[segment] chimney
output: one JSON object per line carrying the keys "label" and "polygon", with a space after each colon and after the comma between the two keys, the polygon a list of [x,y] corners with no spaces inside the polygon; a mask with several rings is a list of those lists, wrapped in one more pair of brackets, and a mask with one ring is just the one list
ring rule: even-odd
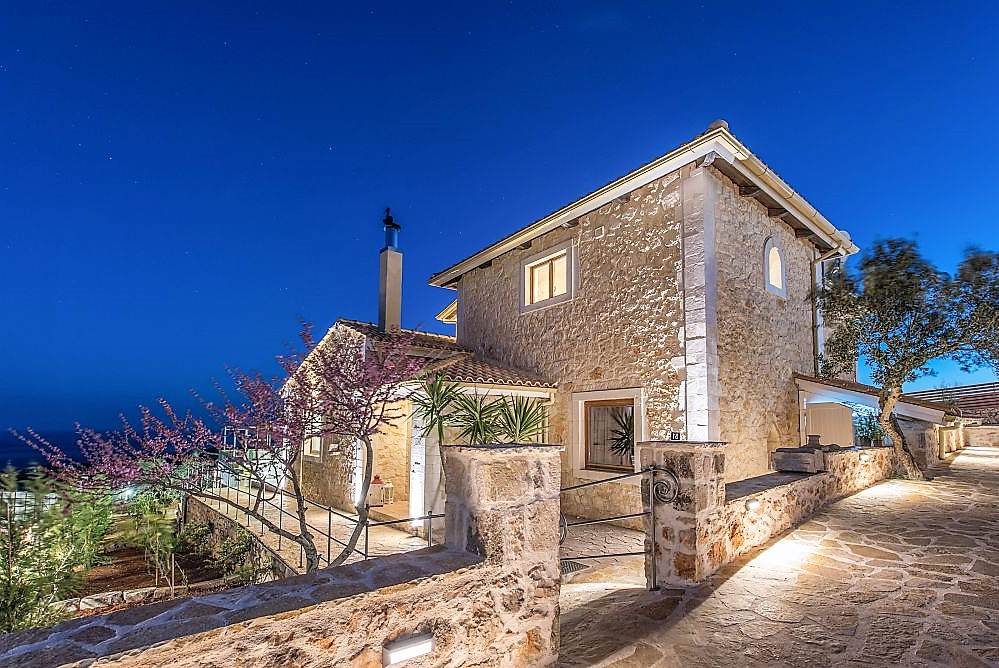
{"label": "chimney", "polygon": [[402,253],[397,249],[399,232],[401,228],[394,220],[390,213],[390,209],[386,208],[383,221],[385,233],[385,246],[380,253],[379,306],[379,313],[378,326],[383,332],[401,328]]}

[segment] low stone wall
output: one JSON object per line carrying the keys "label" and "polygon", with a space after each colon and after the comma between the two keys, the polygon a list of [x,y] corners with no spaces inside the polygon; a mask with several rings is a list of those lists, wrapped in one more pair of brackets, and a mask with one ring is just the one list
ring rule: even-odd
{"label": "low stone wall", "polygon": [[[890,477],[894,469],[894,456],[891,448],[870,448],[836,453],[825,453],[828,470],[803,479],[733,500],[721,506],[715,514],[709,518],[704,528],[707,549],[705,569],[711,573],[752,549],[763,545],[779,534],[801,523],[825,505],[855,493]],[[866,461],[861,460],[861,455],[866,455]]]}
{"label": "low stone wall", "polygon": [[0,666],[42,668],[76,662],[82,665],[153,666],[294,666],[298,668],[334,666],[381,667],[383,648],[389,643],[415,635],[433,636],[435,648],[427,655],[409,660],[406,666],[552,666],[557,662],[559,577],[558,558],[559,448],[539,446],[447,448],[444,453],[447,478],[447,548],[436,547],[194,598],[161,602],[70,621],[59,625],[0,636]]}
{"label": "low stone wall", "polygon": [[[643,512],[641,489],[638,484],[609,483],[595,485],[563,493],[561,497],[562,511],[567,517],[576,517],[590,519],[596,519]],[[644,530],[644,524],[641,518],[632,518],[608,523],[615,525],[638,530]],[[564,484],[569,486],[592,481],[574,478]]]}
{"label": "low stone wall", "polygon": [[[240,531],[248,530],[234,519],[221,514],[218,510],[193,497],[187,497],[185,511],[181,514],[185,524],[207,523],[212,531],[209,540],[213,554],[223,542],[235,538]],[[268,548],[251,531],[252,543],[250,562],[267,571],[273,577],[286,577],[297,573],[294,567]]]}
{"label": "low stone wall", "polygon": [[988,446],[999,447],[999,425],[982,425],[984,426],[965,427],[966,441],[966,445],[971,446]]}
{"label": "low stone wall", "polygon": [[891,448],[858,449],[826,454],[827,471],[801,477],[727,502],[724,479],[725,460],[723,443],[694,443],[653,442],[640,444],[638,450],[641,467],[655,465],[672,471],[677,476],[678,486],[660,490],[673,500],[662,502],[643,485],[643,499],[646,508],[654,508],[654,532],[651,517],[646,519],[648,532],[654,544],[654,554],[645,564],[649,581],[660,586],[681,586],[700,582],[740,555],[767,542],[780,533],[800,523],[824,505],[870,486],[891,476],[894,470],[894,456]]}
{"label": "low stone wall", "polygon": [[960,423],[953,426],[946,426],[938,428],[939,457],[942,457],[959,450],[965,447],[965,441],[967,436],[966,427]]}

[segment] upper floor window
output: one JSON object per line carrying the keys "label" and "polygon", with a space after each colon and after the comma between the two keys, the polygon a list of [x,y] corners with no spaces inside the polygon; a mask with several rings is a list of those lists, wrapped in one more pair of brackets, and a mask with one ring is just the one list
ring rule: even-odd
{"label": "upper floor window", "polygon": [[563,302],[571,298],[573,291],[573,249],[570,241],[528,258],[522,262],[522,312]]}
{"label": "upper floor window", "polygon": [[781,297],[787,297],[785,262],[784,253],[778,242],[774,237],[769,237],[765,244],[763,262],[765,289]]}

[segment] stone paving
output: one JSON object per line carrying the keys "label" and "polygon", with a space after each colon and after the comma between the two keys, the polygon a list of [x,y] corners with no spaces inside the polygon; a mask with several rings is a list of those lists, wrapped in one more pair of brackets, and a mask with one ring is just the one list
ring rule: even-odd
{"label": "stone paving", "polygon": [[561,666],[926,666],[999,666],[999,448],[973,447],[960,452],[950,463],[936,468],[933,482],[887,481],[827,507],[784,537],[726,567],[699,587],[659,592],[645,592],[643,580],[628,582],[635,570],[626,568],[603,585],[571,579],[563,586]]}

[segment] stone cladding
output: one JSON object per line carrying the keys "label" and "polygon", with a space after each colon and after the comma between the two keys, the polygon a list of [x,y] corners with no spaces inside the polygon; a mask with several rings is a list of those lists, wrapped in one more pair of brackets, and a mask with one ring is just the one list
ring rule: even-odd
{"label": "stone cladding", "polygon": [[[739,196],[737,189],[727,177],[712,169],[710,173],[717,180],[716,221],[718,363],[720,432],[710,438],[731,443],[726,452],[726,481],[734,481],[762,474],[768,470],[768,435],[775,429],[782,447],[795,447],[801,444],[797,390],[792,373],[813,374],[811,283],[810,273],[814,247],[805,240],[796,238],[791,226],[769,216],[766,208],[754,199]],[[764,283],[764,246],[768,237],[775,237],[784,255],[787,298],[766,291]]]}
{"label": "stone cladding", "polygon": [[435,647],[430,654],[410,660],[406,666],[554,666],[557,660],[559,579],[557,518],[560,471],[558,446],[488,447],[446,449],[448,548],[435,547],[199,597],[155,603],[71,621],[55,626],[8,634],[0,638],[0,666],[42,668],[67,664],[134,666],[168,665],[176,667],[271,666],[374,668],[382,666],[382,648],[391,641],[417,634],[433,635]]}
{"label": "stone cladding", "polygon": [[[654,464],[672,470],[680,482],[676,498],[672,503],[655,503],[655,532],[647,525],[655,550],[657,584],[669,587],[700,582],[740,555],[767,542],[777,535],[799,524],[823,506],[890,477],[895,469],[892,448],[867,448],[825,453],[826,471],[779,484],[726,503],[725,479],[726,445],[718,443],[642,443],[638,449],[642,467]],[[642,488],[647,509],[650,503],[647,488]],[[647,574],[651,580],[651,564],[647,562]]]}
{"label": "stone cladding", "polygon": [[[650,438],[667,438],[670,430],[684,429],[682,385],[684,380],[683,307],[678,281],[682,271],[680,229],[681,206],[680,171],[674,172],[580,218],[576,226],[554,230],[534,241],[529,249],[515,250],[492,261],[492,266],[465,274],[458,283],[460,311],[458,343],[485,357],[534,372],[557,384],[558,390],[550,413],[549,442],[572,443],[570,404],[573,392],[642,387],[645,397],[645,416]],[[526,258],[568,241],[573,244],[579,281],[573,300],[521,314],[520,309],[521,261]],[[590,488],[586,494],[565,495],[564,512],[586,518],[625,513],[623,506],[641,510],[638,486],[611,484]],[[563,461],[563,485],[578,482],[568,453]]]}

